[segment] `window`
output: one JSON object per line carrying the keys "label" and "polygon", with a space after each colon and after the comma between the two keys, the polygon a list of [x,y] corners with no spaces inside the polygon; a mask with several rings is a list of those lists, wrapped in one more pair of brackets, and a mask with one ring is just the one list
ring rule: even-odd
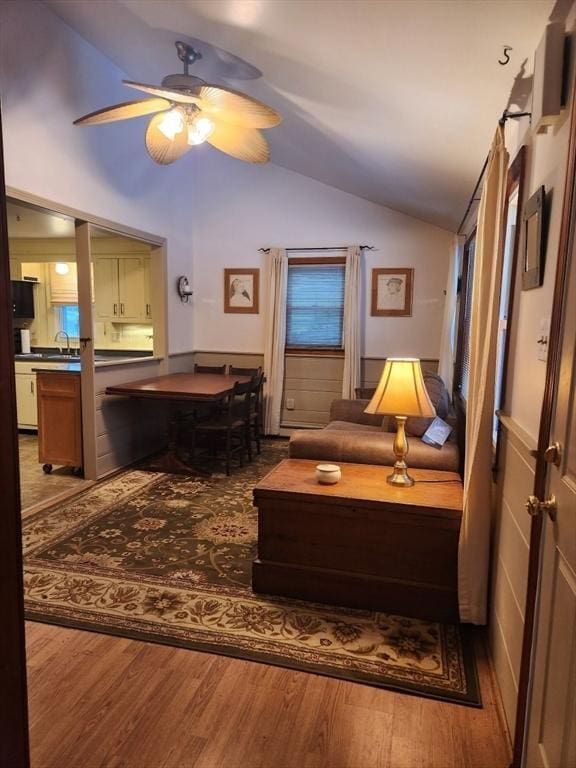
{"label": "window", "polygon": [[513,271],[516,234],[516,227],[518,215],[518,189],[511,195],[508,204],[508,212],[506,224],[506,231],[500,300],[496,361],[495,399],[495,413],[493,421],[493,442],[496,443],[498,428],[498,419],[496,415],[496,411],[501,408],[502,404],[504,385],[504,379],[505,355],[507,339],[508,323],[512,287],[511,283]]}
{"label": "window", "polygon": [[325,349],[342,350],[345,268],[345,259],[329,257],[324,259],[294,258],[289,260],[287,298],[287,320],[286,345],[288,349]]}
{"label": "window", "polygon": [[60,308],[60,329],[68,334],[69,337],[79,338],[80,334],[79,323],[79,309],[77,304],[71,305],[62,305]]}
{"label": "window", "polygon": [[464,249],[461,277],[458,340],[455,375],[455,386],[456,390],[464,402],[467,400],[470,364],[470,324],[471,318],[475,244],[475,232],[467,242]]}

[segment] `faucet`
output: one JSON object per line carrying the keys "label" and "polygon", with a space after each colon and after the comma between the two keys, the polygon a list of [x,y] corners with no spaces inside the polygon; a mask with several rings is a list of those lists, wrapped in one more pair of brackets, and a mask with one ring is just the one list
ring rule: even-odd
{"label": "faucet", "polygon": [[[61,336],[65,336],[67,343],[67,348],[65,354],[67,355],[71,355],[70,340],[69,334],[65,331],[61,330],[56,333],[54,339],[55,343],[59,338]],[[59,349],[61,354],[64,354],[62,347],[60,345]]]}

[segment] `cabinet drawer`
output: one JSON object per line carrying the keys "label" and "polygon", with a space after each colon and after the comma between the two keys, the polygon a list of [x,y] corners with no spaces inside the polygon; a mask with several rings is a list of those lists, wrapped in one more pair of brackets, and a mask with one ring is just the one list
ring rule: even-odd
{"label": "cabinet drawer", "polygon": [[75,398],[80,391],[80,374],[60,373],[49,373],[46,375],[39,371],[37,379],[38,392],[47,395],[53,394],[58,396],[69,395]]}

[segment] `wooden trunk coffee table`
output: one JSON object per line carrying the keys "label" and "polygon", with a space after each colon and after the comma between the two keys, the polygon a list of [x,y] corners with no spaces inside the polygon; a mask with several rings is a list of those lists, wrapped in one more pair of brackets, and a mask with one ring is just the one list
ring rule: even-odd
{"label": "wooden trunk coffee table", "polygon": [[457,473],[426,470],[409,469],[416,482],[412,488],[399,488],[386,484],[389,467],[341,463],[342,480],[334,485],[321,485],[315,480],[315,460],[287,459],[275,467],[254,489],[254,502],[258,510],[258,553],[253,565],[252,585],[255,592],[286,596],[324,603],[369,609],[444,622],[458,622],[457,581],[458,540],[462,510],[462,486]]}

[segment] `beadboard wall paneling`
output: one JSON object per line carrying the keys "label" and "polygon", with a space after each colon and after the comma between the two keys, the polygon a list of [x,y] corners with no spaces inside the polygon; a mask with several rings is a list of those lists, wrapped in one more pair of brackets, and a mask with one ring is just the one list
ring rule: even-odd
{"label": "beadboard wall paneling", "polygon": [[97,458],[97,477],[100,478],[111,472],[136,461],[160,449],[165,445],[167,437],[167,409],[165,404],[104,394],[106,387],[113,385],[162,375],[162,361],[153,360],[148,362],[105,367],[95,369],[95,411]]}
{"label": "beadboard wall paneling", "polygon": [[172,374],[177,373],[188,373],[193,371],[195,354],[194,352],[189,352],[169,356],[168,363],[168,373]]}
{"label": "beadboard wall paneling", "polygon": [[537,447],[512,419],[503,416],[499,466],[495,497],[495,515],[492,552],[492,592],[490,604],[489,635],[490,648],[496,676],[501,690],[506,718],[510,734],[514,733],[524,620],[524,614],[528,566],[530,519],[524,507],[525,500],[532,492],[534,480],[535,462],[529,451]]}
{"label": "beadboard wall paneling", "polygon": [[[286,355],[283,401],[281,420],[282,426],[289,427],[301,426],[315,428],[328,424],[330,407],[333,400],[341,397],[344,359],[340,356],[291,355]],[[170,357],[170,370],[192,370],[194,362],[209,365],[219,365],[226,363],[244,367],[252,367],[263,366],[263,355],[252,353],[197,351],[196,353],[184,356],[186,362],[181,362],[181,356]],[[375,387],[380,377],[385,358],[370,357],[362,360],[362,386]],[[438,371],[438,359],[422,359],[422,369],[434,372]],[[294,400],[294,408],[288,409],[286,404],[289,399]]]}

